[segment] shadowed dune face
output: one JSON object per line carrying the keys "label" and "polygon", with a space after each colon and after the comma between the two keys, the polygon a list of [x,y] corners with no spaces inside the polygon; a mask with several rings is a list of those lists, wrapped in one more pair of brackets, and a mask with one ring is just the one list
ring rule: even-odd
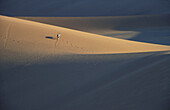
{"label": "shadowed dune face", "polygon": [[104,0],[106,1],[100,0],[85,0],[87,1],[81,0],[49,0],[51,1],[42,0],[1,0],[0,7],[0,14],[8,15],[13,16],[121,16],[134,15],[155,14],[165,14],[170,13],[170,1],[168,0],[137,0],[139,1],[133,0]]}
{"label": "shadowed dune face", "polygon": [[169,110],[169,75],[170,71],[169,67],[170,63],[170,54],[164,54],[164,52],[156,52],[154,53],[145,53],[102,55],[79,55],[59,56],[47,57],[36,60],[36,62],[30,62],[31,58],[26,62],[22,62],[16,65],[17,61],[12,62],[12,66],[9,66],[10,64],[4,69],[0,68],[1,75],[0,79],[3,79],[3,83],[1,83],[1,90],[2,110],[24,109],[25,110],[36,109],[47,110],[47,109],[51,110],[55,109],[60,110],[97,110],[95,109],[104,110],[111,110],[116,109],[125,110],[123,109],[130,110],[142,109],[149,110]]}

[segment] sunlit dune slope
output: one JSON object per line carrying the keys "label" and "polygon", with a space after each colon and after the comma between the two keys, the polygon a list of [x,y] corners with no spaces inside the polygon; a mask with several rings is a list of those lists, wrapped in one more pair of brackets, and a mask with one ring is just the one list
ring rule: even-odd
{"label": "sunlit dune slope", "polygon": [[[1,51],[6,50],[20,53],[39,54],[61,54],[65,53],[86,54],[98,54],[119,53],[144,52],[157,51],[161,51],[170,50],[169,46],[158,45],[138,42],[119,39],[115,38],[111,38],[99,35],[73,30],[56,26],[49,25],[20,19],[10,17],[0,16],[0,24],[2,28],[0,30],[1,38],[0,36]],[[60,39],[57,40],[56,37],[59,32],[61,35]]]}

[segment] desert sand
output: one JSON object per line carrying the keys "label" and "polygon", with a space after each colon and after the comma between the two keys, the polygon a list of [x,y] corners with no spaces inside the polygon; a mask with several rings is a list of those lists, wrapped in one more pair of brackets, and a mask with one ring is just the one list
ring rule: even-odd
{"label": "desert sand", "polygon": [[[153,30],[158,29],[160,33],[165,30],[168,34],[170,25],[167,19],[170,16],[166,14],[164,15],[152,15],[119,17],[67,17],[14,17],[0,16],[0,59],[1,91],[0,95],[1,99],[1,106],[2,110],[141,110],[168,110],[169,106],[169,85],[170,71],[169,67],[170,63],[170,51],[169,36],[161,40],[161,33],[159,37],[159,41],[156,41],[151,33],[143,42],[141,37],[137,40],[130,39],[138,33],[145,32],[149,29],[149,32],[156,32]],[[59,39],[57,39],[57,33],[61,35]],[[150,21],[151,24],[147,24],[146,19]]]}
{"label": "desert sand", "polygon": [[[20,19],[1,16],[1,25],[5,28],[1,29],[1,31],[2,35],[1,40],[2,47],[4,47],[3,49],[11,50],[20,52],[20,53],[24,52],[33,53],[41,52],[47,54],[45,53],[53,52],[57,54],[63,53],[88,54],[95,54],[122,53],[143,52],[161,51],[165,51],[170,50],[170,46],[159,45],[148,43],[138,42],[108,37],[95,34],[88,33],[69,29],[56,26],[49,25]],[[62,34],[60,39],[56,39],[56,37],[58,33]]]}

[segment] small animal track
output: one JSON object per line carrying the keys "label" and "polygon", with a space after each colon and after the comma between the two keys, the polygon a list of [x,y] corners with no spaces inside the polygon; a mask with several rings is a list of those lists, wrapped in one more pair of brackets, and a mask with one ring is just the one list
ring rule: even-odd
{"label": "small animal track", "polygon": [[4,41],[5,40],[4,44],[4,48],[6,48],[8,41],[8,40],[10,36],[10,31],[12,23],[11,25],[11,22],[8,26],[5,37]]}

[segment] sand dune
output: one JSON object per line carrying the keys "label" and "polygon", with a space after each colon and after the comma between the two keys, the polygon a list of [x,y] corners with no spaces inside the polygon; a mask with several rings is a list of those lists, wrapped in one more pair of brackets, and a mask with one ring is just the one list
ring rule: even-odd
{"label": "sand dune", "polygon": [[[0,16],[0,110],[170,110],[170,67],[169,69],[170,61],[170,0],[0,0],[0,14],[5,16]],[[61,33],[61,37],[57,40],[57,33]]]}
{"label": "sand dune", "polygon": [[[1,25],[5,28],[1,29],[2,36],[1,34],[1,44],[3,48],[1,49],[5,49],[19,52],[34,53],[56,53],[54,54],[61,53],[67,53],[88,54],[97,54],[116,53],[123,53],[140,52],[161,51],[165,51],[170,49],[170,47],[168,46],[158,45],[146,43],[137,42],[119,39],[115,38],[111,38],[99,35],[73,30],[56,26],[49,25],[30,21],[20,19],[1,16]],[[61,39],[57,40],[56,38],[55,40],[57,33],[61,33]],[[52,40],[47,38],[52,37]]]}
{"label": "sand dune", "polygon": [[[0,109],[5,110],[84,110],[140,110],[138,109],[147,110],[169,110],[169,85],[170,71],[169,67],[170,63],[170,46],[160,45],[113,38],[95,34],[75,30],[52,25],[25,20],[12,17],[0,16],[0,42],[0,98],[1,102]],[[61,38],[57,40],[56,37],[59,32],[61,34]],[[46,21],[54,23],[51,17]],[[105,30],[100,23],[103,33]],[[90,24],[90,19],[86,23]]]}

